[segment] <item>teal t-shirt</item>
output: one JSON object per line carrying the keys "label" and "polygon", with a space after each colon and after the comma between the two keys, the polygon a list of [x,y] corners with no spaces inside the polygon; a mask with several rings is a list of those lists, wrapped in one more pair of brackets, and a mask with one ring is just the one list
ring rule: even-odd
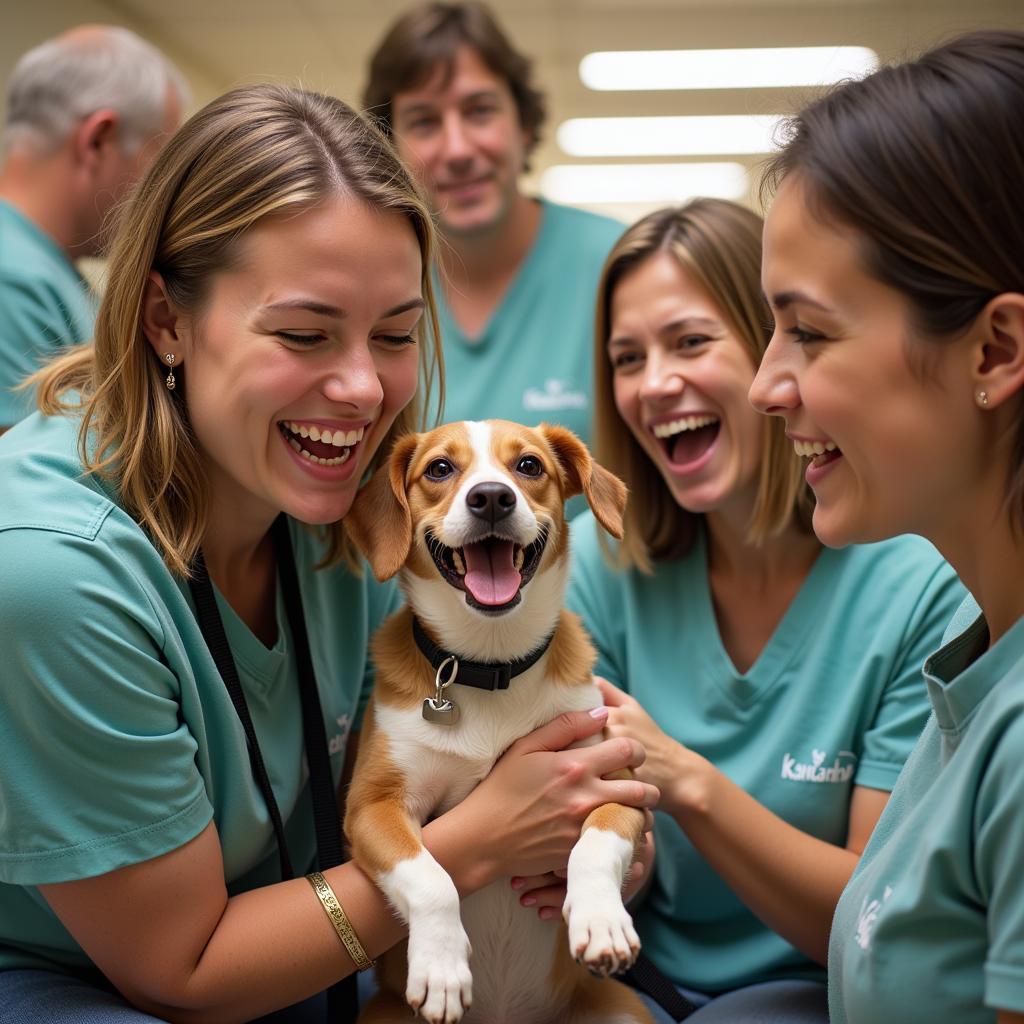
{"label": "teal t-shirt", "polygon": [[[77,421],[35,413],[0,439],[0,634],[4,639],[0,716],[0,967],[86,968],[87,958],[42,899],[36,885],[93,876],[164,854],[192,839],[213,819],[219,834],[228,889],[232,894],[280,879],[273,828],[250,768],[244,733],[194,617],[188,585],[168,571],[145,534],[96,479],[84,477],[76,451]],[[293,523],[292,534],[307,626],[335,779],[340,779],[348,731],[358,723],[369,695],[368,641],[374,629],[397,604],[397,591],[338,567],[314,571],[322,545],[308,529]],[[292,637],[278,596],[278,640],[272,650],[265,647],[218,595],[222,617],[285,827],[295,871],[311,870],[315,845]]]}
{"label": "teal t-shirt", "polygon": [[95,312],[95,298],[88,285],[56,243],[9,203],[0,199],[0,427],[12,425],[35,409],[32,393],[11,390],[63,347],[82,342],[91,337]]}
{"label": "teal t-shirt", "polygon": [[532,426],[543,421],[564,425],[588,442],[591,434],[595,297],[600,273],[610,249],[626,228],[621,222],[542,200],[542,217],[537,236],[519,272],[480,336],[471,340],[458,327],[444,298],[444,288],[438,287],[440,320],[445,358],[446,386],[444,420],[503,418]]}
{"label": "teal t-shirt", "polygon": [[[602,558],[594,519],[586,514],[573,523],[573,563],[568,602],[581,616],[599,651],[597,671],[633,695],[668,734],[698,752],[767,808],[801,830],[834,844],[845,845],[853,786],[890,790],[927,718],[927,699],[920,669],[964,595],[956,576],[928,542],[911,537],[839,550],[822,549],[809,574],[757,661],[745,674],[736,671],[722,643],[712,603],[703,533],[685,558],[657,564],[653,575],[616,571]],[[719,993],[757,982],[788,978],[824,979],[824,971],[756,918],[703,858],[669,815],[656,814],[657,857],[651,887],[635,917],[644,950],[674,982],[702,992]]]}
{"label": "teal t-shirt", "polygon": [[994,1024],[999,1009],[1024,1014],[1024,619],[1018,621],[990,650],[987,626],[976,603],[969,598],[948,631],[948,642],[925,663],[925,675],[934,712],[904,771],[835,913],[829,951],[830,1015],[834,1024],[934,1024],[937,1020],[965,1024]]}

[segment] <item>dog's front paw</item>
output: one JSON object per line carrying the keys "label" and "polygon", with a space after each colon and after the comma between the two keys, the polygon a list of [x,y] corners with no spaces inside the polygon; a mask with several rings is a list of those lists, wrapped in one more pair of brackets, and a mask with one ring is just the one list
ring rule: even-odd
{"label": "dog's front paw", "polygon": [[460,922],[453,928],[425,928],[417,935],[409,935],[406,1001],[429,1024],[456,1024],[471,1005],[472,997],[472,980],[469,967],[470,943]]}
{"label": "dog's front paw", "polygon": [[630,916],[619,899],[604,899],[597,905],[587,898],[577,902],[567,898],[562,912],[567,923],[570,949],[575,959],[594,973],[603,976],[624,971],[632,965],[640,949],[640,943]]}

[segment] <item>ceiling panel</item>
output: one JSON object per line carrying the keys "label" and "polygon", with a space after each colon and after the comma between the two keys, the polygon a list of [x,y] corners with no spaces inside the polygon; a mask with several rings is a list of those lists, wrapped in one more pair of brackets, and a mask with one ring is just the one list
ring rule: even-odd
{"label": "ceiling panel", "polygon": [[[547,92],[550,120],[533,162],[536,174],[555,163],[571,162],[552,141],[556,124],[567,117],[678,114],[786,113],[808,100],[809,89],[639,93],[591,92],[581,84],[577,71],[580,58],[591,50],[833,44],[868,44],[888,60],[913,53],[957,32],[984,25],[1024,26],[1023,0],[834,0],[525,0],[499,0],[492,5],[516,44],[535,58],[536,79]],[[413,5],[406,0],[177,0],[172,6],[164,0],[49,0],[21,8],[17,19],[6,20],[0,40],[0,78],[7,73],[19,53],[62,28],[87,20],[126,24],[159,45],[180,64],[192,82],[197,106],[230,86],[265,78],[299,84],[357,101],[368,55],[393,17]]]}
{"label": "ceiling panel", "polygon": [[[886,56],[897,55],[976,24],[1024,24],[1024,4],[1017,0],[979,0],[968,6],[957,0],[935,0],[926,4],[888,0],[789,0],[784,5],[772,0],[718,0],[713,4],[691,0],[644,0],[635,4],[611,0],[503,0],[494,6],[518,45],[535,56],[541,82],[572,88],[580,96],[587,92],[575,80],[578,59],[593,49],[765,45],[872,44]],[[399,0],[297,0],[284,5],[278,0],[179,0],[172,7],[163,0],[105,0],[112,13],[147,30],[153,39],[226,84],[262,75],[307,75],[311,71],[350,90],[362,77],[366,56],[388,23],[410,3]]]}

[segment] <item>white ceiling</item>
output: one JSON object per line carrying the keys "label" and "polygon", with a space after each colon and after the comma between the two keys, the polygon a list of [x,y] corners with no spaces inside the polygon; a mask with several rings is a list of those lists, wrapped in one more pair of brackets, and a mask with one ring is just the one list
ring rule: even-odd
{"label": "white ceiling", "polygon": [[[555,163],[571,162],[553,143],[554,126],[566,117],[634,114],[785,113],[807,98],[807,90],[731,90],[714,92],[598,93],[585,89],[576,73],[580,58],[591,50],[848,44],[874,47],[886,60],[912,53],[954,33],[981,26],[1024,27],[1024,0],[721,0],[494,0],[492,5],[517,45],[536,59],[536,78],[548,94],[550,123],[533,162],[536,173]],[[93,0],[48,0],[32,5],[1,0],[0,79],[22,51],[61,29],[85,21],[120,23],[135,29],[165,50],[189,75],[198,105],[234,84],[268,78],[302,84],[357,103],[367,56],[388,23],[411,4],[406,0]]]}

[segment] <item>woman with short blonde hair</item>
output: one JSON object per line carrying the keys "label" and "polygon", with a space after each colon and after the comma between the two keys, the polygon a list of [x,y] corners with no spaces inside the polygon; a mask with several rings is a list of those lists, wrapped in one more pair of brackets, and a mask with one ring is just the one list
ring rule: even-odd
{"label": "woman with short blonde hair", "polygon": [[682,207],[657,211],[627,230],[608,258],[598,295],[596,337],[596,456],[626,481],[631,491],[624,540],[604,552],[591,519],[574,524],[574,566],[569,598],[595,639],[612,733],[638,739],[648,754],[637,775],[660,788],[655,875],[635,918],[646,954],[697,1007],[693,1022],[826,1022],[824,966],[831,914],[927,713],[918,671],[962,593],[952,572],[928,545],[910,537],[869,548],[823,549],[809,529],[811,505],[798,454],[807,444],[755,413],[746,396],[773,329],[760,286],[761,218],[721,199],[698,199]]}
{"label": "woman with short blonde hair", "polygon": [[[628,530],[618,552],[623,565],[649,571],[654,560],[682,555],[693,541],[698,516],[675,501],[658,470],[631,433],[622,431],[614,394],[614,371],[605,351],[610,329],[610,301],[618,282],[633,269],[660,251],[670,252],[677,262],[709,294],[715,296],[722,312],[756,366],[771,337],[772,320],[760,292],[760,254],[761,220],[756,214],[733,203],[698,198],[683,208],[667,208],[641,220],[621,238],[608,257],[598,291],[595,366],[595,448],[603,464],[628,481],[634,499],[627,508]],[[770,422],[763,431],[756,500],[748,527],[748,538],[756,544],[792,528],[810,533],[811,497],[781,422]]]}
{"label": "woman with short blonde hair", "polygon": [[[396,603],[397,593],[358,570],[341,524],[361,483],[393,439],[414,424],[420,378],[440,369],[430,270],[434,232],[419,193],[383,135],[337,99],[283,87],[255,86],[230,92],[202,109],[171,139],[122,210],[94,345],[61,357],[38,376],[42,409],[0,438],[0,631],[7,645],[0,705],[0,1005],[1,1024],[43,1019],[68,1024],[168,1021],[326,1020],[317,994],[327,988],[330,1020],[354,1019],[353,989],[335,987],[401,938],[401,926],[372,882],[342,858],[338,805],[372,679],[367,657],[370,633]],[[618,792],[601,774],[640,755],[608,745],[570,754],[561,749],[600,730],[602,717],[581,713],[552,723],[515,745],[467,801],[424,827],[424,843],[466,894],[505,874],[534,878],[564,865],[585,813]],[[650,805],[657,793],[645,785],[632,795]]]}

